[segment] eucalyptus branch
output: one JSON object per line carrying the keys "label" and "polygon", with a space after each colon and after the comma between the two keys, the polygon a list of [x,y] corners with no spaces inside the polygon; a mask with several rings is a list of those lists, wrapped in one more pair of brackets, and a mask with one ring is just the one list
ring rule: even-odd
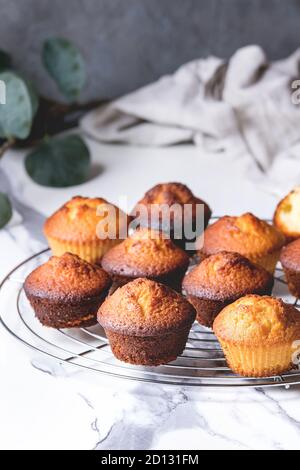
{"label": "eucalyptus branch", "polygon": [[7,140],[0,146],[0,159],[4,156],[5,152],[15,145],[17,139],[11,138]]}
{"label": "eucalyptus branch", "polygon": [[[55,37],[47,39],[42,46],[42,61],[50,76],[65,99],[65,103],[58,103],[50,99],[38,96],[31,82],[12,69],[9,56],[0,49],[0,80],[5,84],[6,94],[14,99],[7,99],[5,106],[0,106],[0,123],[1,135],[13,137],[5,140],[0,137],[0,158],[14,145],[18,148],[24,148],[35,147],[27,155],[25,159],[25,168],[30,177],[38,184],[53,187],[66,187],[80,184],[86,181],[89,175],[91,161],[88,147],[80,136],[70,135],[58,138],[52,137],[77,126],[82,116],[91,109],[103,103],[98,101],[82,104],[77,101],[86,81],[85,61],[79,50],[67,38]],[[0,201],[0,229],[1,227],[1,199]]]}
{"label": "eucalyptus branch", "polygon": [[102,100],[93,101],[85,103],[80,103],[64,104],[40,96],[39,108],[34,118],[30,134],[26,139],[21,140],[17,140],[17,148],[26,148],[34,146],[40,143],[44,139],[45,135],[49,136],[53,136],[67,130],[77,127],[80,119],[85,113],[97,107],[106,103],[106,101]]}

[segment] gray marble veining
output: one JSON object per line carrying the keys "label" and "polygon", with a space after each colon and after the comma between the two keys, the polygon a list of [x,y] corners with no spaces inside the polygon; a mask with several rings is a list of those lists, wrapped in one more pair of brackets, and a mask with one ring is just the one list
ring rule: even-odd
{"label": "gray marble veining", "polygon": [[[35,352],[31,352],[15,342],[0,328],[0,369],[1,373],[0,404],[0,448],[79,448],[105,450],[128,449],[297,449],[300,445],[300,409],[299,405],[300,387],[293,387],[289,390],[281,389],[253,390],[217,390],[201,388],[170,387],[122,381],[59,364]],[[28,180],[22,168],[21,161],[22,155],[12,153],[3,161],[0,176],[1,189],[9,192],[16,208],[23,218],[23,222],[0,232],[1,277],[16,262],[41,249],[45,242],[41,235],[41,228],[45,215],[53,210],[53,204],[58,206],[72,194],[100,194],[113,200],[114,191],[119,191],[128,173],[138,181],[141,149],[125,150],[129,154],[120,156],[120,147],[100,146],[92,150],[95,160],[105,164],[107,171],[81,188],[59,191],[40,188]],[[230,192],[217,195],[210,187],[211,174],[215,176],[215,169],[219,164],[219,160],[215,160],[216,166],[212,165],[212,156],[198,158],[197,149],[183,148],[171,151],[170,157],[178,175],[192,186],[198,183],[198,175],[202,175],[202,191],[208,200],[212,200],[217,210],[224,210],[230,203],[235,212],[243,211],[243,204],[250,206],[258,195],[257,190],[253,198],[253,188],[239,180],[239,175],[244,174],[236,165],[235,180],[230,187],[238,183],[244,191],[244,199],[231,197]],[[156,150],[152,150],[151,158],[143,160],[143,187],[149,187],[153,173],[153,161],[156,157]],[[168,158],[170,150],[159,149],[159,156],[162,162],[158,178],[166,178],[170,171],[169,163],[164,170],[163,160]],[[222,156],[224,163],[223,178],[229,177],[231,156]],[[194,171],[185,174],[185,168],[181,164],[182,160],[192,163]],[[270,212],[276,201],[266,198],[265,208]],[[114,158],[126,158],[126,164],[114,166]],[[257,210],[261,207],[258,197]]]}

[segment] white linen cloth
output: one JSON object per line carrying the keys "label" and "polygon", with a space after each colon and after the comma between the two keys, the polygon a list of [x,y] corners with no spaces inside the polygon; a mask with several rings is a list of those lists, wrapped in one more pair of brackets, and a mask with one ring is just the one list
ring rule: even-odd
{"label": "white linen cloth", "polygon": [[300,142],[300,105],[292,104],[292,81],[300,77],[300,48],[287,59],[270,63],[260,46],[253,45],[239,49],[228,62],[216,57],[195,60],[182,66],[172,75],[164,76],[157,81],[89,113],[81,120],[81,126],[84,131],[95,139],[105,142],[119,142],[147,146],[164,146],[190,141],[211,151],[225,150],[250,154],[256,164],[251,175],[265,184],[267,175],[268,187],[277,192],[284,192],[292,186],[300,183],[300,146],[294,145]]}

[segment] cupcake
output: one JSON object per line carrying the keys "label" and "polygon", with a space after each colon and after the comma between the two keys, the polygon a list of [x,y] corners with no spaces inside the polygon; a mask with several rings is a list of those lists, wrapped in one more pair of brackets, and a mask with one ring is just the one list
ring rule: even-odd
{"label": "cupcake", "polygon": [[282,300],[266,296],[249,295],[241,298],[223,309],[214,321],[213,329],[221,345],[230,368],[236,373],[246,377],[266,377],[284,373],[292,368],[293,356],[295,346],[294,342],[300,339],[300,313],[293,306],[285,304]]}
{"label": "cupcake", "polygon": [[27,277],[24,287],[26,295],[35,312],[36,316],[43,325],[54,328],[65,328],[89,326],[97,323],[97,312],[101,304],[104,300],[108,292],[111,285],[111,281],[109,275],[100,267],[89,263],[70,253],[66,253],[60,257],[51,257],[47,262],[36,269]]}
{"label": "cupcake", "polygon": [[188,187],[180,183],[166,183],[159,184],[150,189],[136,205],[132,212],[133,217],[138,217],[138,222],[140,226],[149,227],[167,232],[172,240],[180,247],[189,251],[194,252],[194,246],[198,236],[203,232],[207,225],[211,216],[211,211],[207,203],[195,196]]}
{"label": "cupcake", "polygon": [[271,295],[274,282],[273,276],[263,268],[252,263],[246,258],[239,254],[232,252],[220,252],[205,259],[184,277],[183,286],[188,299],[196,309],[198,322],[207,327],[211,327],[215,318],[225,306],[248,294]]}
{"label": "cupcake", "polygon": [[188,335],[196,314],[193,307],[183,296],[166,286],[151,280],[139,278],[116,290],[102,305],[98,313],[98,321],[105,331],[113,353],[117,359],[131,364],[156,366],[175,360],[184,350]]}
{"label": "cupcake", "polygon": [[286,238],[287,242],[290,242],[300,237],[300,187],[296,188],[280,201],[276,208],[273,220],[274,224],[283,234]]}
{"label": "cupcake", "polygon": [[131,236],[105,254],[102,260],[102,266],[113,278],[115,287],[122,285],[138,277],[143,277],[157,281],[167,285],[177,290],[181,290],[181,282],[189,264],[189,258],[185,251],[178,247],[170,240],[164,238],[162,232],[146,228],[140,228],[134,232]]}
{"label": "cupcake", "polygon": [[203,246],[199,253],[203,258],[221,251],[231,251],[236,252],[246,257],[255,264],[261,266],[273,274],[280,254],[281,249],[284,244],[284,237],[278,230],[266,222],[261,220],[249,212],[239,217],[225,216],[207,228],[204,234],[204,241]]}
{"label": "cupcake", "polygon": [[294,241],[282,249],[280,260],[283,267],[288,285],[289,290],[296,298],[300,298],[300,239]]}
{"label": "cupcake", "polygon": [[54,256],[59,256],[67,252],[73,253],[79,256],[83,259],[92,263],[98,263],[106,252],[121,241],[120,238],[126,238],[127,234],[128,218],[120,209],[101,198],[86,198],[77,196],[72,199],[45,221],[44,232]]}

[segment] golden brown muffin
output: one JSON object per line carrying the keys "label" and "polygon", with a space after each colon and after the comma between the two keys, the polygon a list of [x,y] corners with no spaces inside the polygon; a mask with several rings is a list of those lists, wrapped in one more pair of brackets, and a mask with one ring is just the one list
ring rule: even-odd
{"label": "golden brown muffin", "polygon": [[113,352],[117,359],[130,363],[140,365],[157,365],[164,364],[176,359],[183,352],[190,329],[195,318],[195,312],[193,307],[183,296],[166,286],[151,280],[139,278],[116,290],[102,305],[98,313],[98,321],[105,330]]}
{"label": "golden brown muffin", "polygon": [[181,282],[189,264],[189,258],[185,251],[178,247],[170,240],[164,238],[162,232],[146,228],[140,228],[134,232],[131,236],[105,254],[102,260],[102,267],[110,274],[114,281],[116,286],[122,285],[138,277],[143,277],[157,281],[167,285],[177,290],[181,289]]}
{"label": "golden brown muffin", "polygon": [[[98,263],[106,252],[113,246],[120,243],[120,238],[126,238],[127,234],[128,216],[118,208],[101,198],[86,198],[78,196],[73,198],[45,221],[44,232],[54,255],[59,256],[67,252],[76,254],[85,260],[94,263]],[[112,233],[108,234],[107,231],[108,223],[111,230],[112,228]]]}
{"label": "golden brown muffin", "polygon": [[298,239],[283,248],[281,253],[280,260],[283,267],[290,292],[297,298],[300,298],[300,239]]}
{"label": "golden brown muffin", "polygon": [[220,252],[205,259],[184,277],[183,287],[187,295],[187,299],[192,303],[196,310],[198,322],[204,326],[211,327],[215,318],[224,307],[241,297],[249,294],[270,295],[274,284],[274,279],[272,275],[262,267],[253,264],[246,258],[239,254],[232,252]]}
{"label": "golden brown muffin", "polygon": [[[188,248],[187,243],[195,243],[196,239],[206,227],[211,216],[211,211],[207,203],[195,196],[188,187],[180,183],[163,183],[155,186],[145,193],[144,197],[138,202],[132,212],[132,215],[139,218],[140,225],[150,227],[154,229],[163,230],[170,234],[171,239],[180,247],[189,251],[193,252],[193,250]],[[171,211],[170,220],[164,220],[162,213],[164,206],[169,207],[173,207],[174,211]],[[195,234],[189,240],[185,235],[184,224],[190,224]],[[204,220],[202,224],[197,224],[197,213],[200,205],[203,209]],[[151,216],[151,209],[154,205],[159,212],[157,218]],[[185,215],[183,215],[183,206]]]}
{"label": "golden brown muffin", "polygon": [[108,274],[100,267],[89,263],[70,253],[66,253],[60,257],[51,257],[47,262],[36,269],[27,277],[24,287],[26,295],[32,306],[39,321],[46,326],[56,328],[65,328],[89,326],[97,323],[97,312],[101,304],[104,300],[108,292],[111,285],[111,280]]}
{"label": "golden brown muffin", "polygon": [[273,220],[274,224],[283,234],[286,238],[287,243],[292,241],[300,237],[300,187],[297,187],[292,191],[285,197],[280,201],[276,208]]}
{"label": "golden brown muffin", "polygon": [[295,342],[300,339],[300,313],[292,306],[284,303],[281,299],[266,296],[248,295],[224,308],[214,321],[213,329],[221,345],[230,368],[238,374],[248,377],[266,377],[280,374],[291,369],[292,364]]}
{"label": "golden brown muffin", "polygon": [[247,213],[238,217],[224,216],[207,228],[204,234],[204,242],[203,247],[200,251],[200,256],[205,257],[221,251],[231,251],[239,253],[247,258],[255,264],[259,265],[266,269],[273,274],[280,254],[280,251],[285,241],[283,235],[275,228],[266,222],[261,220],[250,213]]}

